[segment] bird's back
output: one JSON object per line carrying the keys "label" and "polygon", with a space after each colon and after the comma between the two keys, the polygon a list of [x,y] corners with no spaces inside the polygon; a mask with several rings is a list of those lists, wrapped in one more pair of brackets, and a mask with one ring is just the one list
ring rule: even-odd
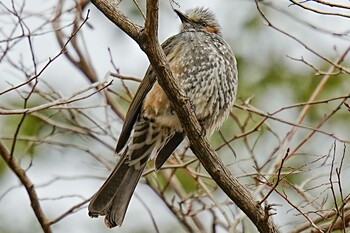
{"label": "bird's back", "polygon": [[172,46],[172,53],[176,54],[173,59],[170,59],[170,66],[175,77],[179,79],[186,94],[190,99],[195,109],[196,116],[206,129],[209,135],[220,126],[222,122],[226,117],[233,104],[237,89],[238,79],[236,60],[230,47],[219,34],[201,31],[190,30],[182,32],[169,39],[173,42],[168,44]]}

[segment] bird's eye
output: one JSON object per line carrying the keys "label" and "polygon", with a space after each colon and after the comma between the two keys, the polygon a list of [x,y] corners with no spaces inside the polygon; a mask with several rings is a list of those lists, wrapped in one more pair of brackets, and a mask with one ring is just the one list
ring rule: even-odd
{"label": "bird's eye", "polygon": [[208,26],[206,22],[201,22],[200,24],[204,27]]}

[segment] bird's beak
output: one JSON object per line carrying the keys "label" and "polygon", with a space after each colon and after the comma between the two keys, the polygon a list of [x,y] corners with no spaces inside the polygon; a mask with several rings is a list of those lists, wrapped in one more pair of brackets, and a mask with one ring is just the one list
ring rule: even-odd
{"label": "bird's beak", "polygon": [[175,12],[179,17],[182,23],[189,22],[189,20],[187,16],[183,13],[180,11],[176,9],[174,9]]}

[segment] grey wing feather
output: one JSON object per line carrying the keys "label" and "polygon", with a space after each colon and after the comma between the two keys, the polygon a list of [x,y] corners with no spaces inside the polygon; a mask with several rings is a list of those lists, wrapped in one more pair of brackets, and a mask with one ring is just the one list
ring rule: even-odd
{"label": "grey wing feather", "polygon": [[183,133],[176,132],[167,142],[159,151],[156,158],[155,163],[155,168],[158,170],[162,166],[172,153],[183,140],[185,138],[185,134]]}
{"label": "grey wing feather", "polygon": [[129,138],[134,125],[137,118],[140,112],[141,106],[142,108],[142,103],[145,97],[152,87],[156,80],[155,74],[154,76],[153,74],[153,70],[151,66],[150,66],[147,71],[144,78],[140,84],[136,93],[129,107],[128,111],[126,115],[126,119],[123,125],[123,126],[116,148],[116,152],[118,153],[123,149],[127,142]]}
{"label": "grey wing feather", "polygon": [[[150,90],[154,84],[156,80],[156,76],[153,70],[152,66],[149,66],[144,78],[141,82],[135,95],[129,107],[126,117],[116,148],[116,152],[119,153],[125,146],[129,138],[134,125],[137,118],[140,113],[143,101],[145,97]],[[174,48],[173,44],[176,39],[178,35],[174,35],[176,36],[171,37],[162,44],[162,47],[169,60],[173,59],[167,55],[172,53]]]}

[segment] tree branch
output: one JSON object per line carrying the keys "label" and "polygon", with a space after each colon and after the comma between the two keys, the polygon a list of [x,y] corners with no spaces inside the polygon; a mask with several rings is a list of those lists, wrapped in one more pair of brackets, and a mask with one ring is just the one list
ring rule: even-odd
{"label": "tree branch", "polygon": [[[87,13],[85,19],[81,20],[80,11],[77,11],[76,19],[73,25],[73,29],[69,38],[66,43],[64,40],[64,35],[60,28],[61,28],[60,21],[63,20],[59,17],[62,13],[63,1],[59,1],[59,3],[56,8],[54,19],[52,22],[52,26],[53,26],[57,41],[62,49],[61,50],[65,57],[78,69],[83,73],[89,82],[93,84],[93,83],[98,82],[98,78],[97,74],[90,61],[84,56],[80,47],[77,42],[76,34],[78,33],[89,18],[89,10]],[[100,92],[106,99],[106,101],[112,109],[120,119],[124,120],[125,117],[121,110],[119,109],[111,97],[108,93]],[[72,50],[77,54],[77,59],[72,56],[70,51],[65,51],[67,50],[67,46],[70,41],[72,46]],[[77,4],[77,8],[84,8],[86,5],[86,1],[79,1],[81,5]]]}
{"label": "tree branch", "polygon": [[16,160],[10,153],[8,149],[1,139],[0,142],[0,155],[4,160],[6,163],[16,175],[25,188],[29,196],[32,208],[41,226],[41,227],[45,233],[52,233],[52,231],[49,222],[44,213],[40,205],[39,200],[39,199],[35,190],[34,185],[26,174],[25,170],[23,170]]}
{"label": "tree branch", "polygon": [[140,39],[140,35],[143,28],[140,26],[130,21],[118,8],[118,2],[116,1],[100,0],[92,0],[91,2],[112,22],[115,24],[128,35],[134,40],[138,43],[139,43]]}

